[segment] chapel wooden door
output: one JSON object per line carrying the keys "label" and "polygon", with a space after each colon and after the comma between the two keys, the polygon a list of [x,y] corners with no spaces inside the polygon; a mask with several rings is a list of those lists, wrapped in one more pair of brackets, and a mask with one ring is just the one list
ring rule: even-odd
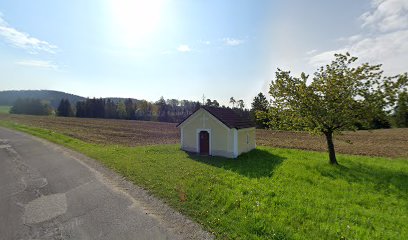
{"label": "chapel wooden door", "polygon": [[199,140],[200,140],[199,144],[200,148],[200,154],[203,155],[209,155],[209,133],[206,131],[200,131],[199,136]]}

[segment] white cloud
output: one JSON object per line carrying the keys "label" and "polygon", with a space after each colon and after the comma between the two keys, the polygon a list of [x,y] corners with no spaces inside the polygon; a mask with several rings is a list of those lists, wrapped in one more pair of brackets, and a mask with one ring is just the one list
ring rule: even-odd
{"label": "white cloud", "polygon": [[183,45],[185,44],[181,45],[176,49],[180,52],[184,52],[182,53],[190,52],[191,50],[191,48],[187,45]]}
{"label": "white cloud", "polygon": [[317,50],[315,49],[313,49],[308,51],[307,50],[306,55],[311,55],[317,52]]}
{"label": "white cloud", "polygon": [[348,51],[347,49],[338,49],[336,50],[328,51],[317,54],[310,58],[309,63],[314,66],[316,67],[321,66],[328,63],[332,60],[333,60],[335,52],[336,53],[344,53]]}
{"label": "white cloud", "polygon": [[372,2],[373,7],[375,8],[374,11],[365,12],[360,18],[363,22],[362,27],[368,27],[373,28],[382,32],[386,32],[396,30],[403,29],[408,27],[408,0],[376,0]]}
{"label": "white cloud", "polygon": [[353,36],[339,38],[338,41],[344,43],[348,43],[346,44],[353,42],[355,42],[361,40],[364,36],[361,34],[357,34],[355,35],[351,35]]}
{"label": "white cloud", "polygon": [[14,46],[20,48],[27,50],[30,54],[36,54],[40,52],[46,52],[54,54],[58,48],[58,47],[45,41],[39,39],[31,36],[27,33],[19,31],[16,29],[8,25],[8,24],[3,18],[1,13],[0,16],[0,35],[5,41]]}
{"label": "white cloud", "polygon": [[22,61],[17,61],[16,64],[24,66],[33,67],[48,69],[58,70],[58,66],[55,64],[49,61],[37,60],[20,60]]}
{"label": "white cloud", "polygon": [[223,40],[225,44],[225,45],[232,46],[237,46],[243,44],[245,41],[242,39],[226,38],[224,38]]}
{"label": "white cloud", "polygon": [[383,69],[390,74],[396,74],[408,71],[408,63],[407,59],[408,53],[408,0],[373,0],[371,4],[375,7],[373,11],[365,13],[359,18],[363,20],[361,33],[349,37],[341,38],[344,42],[344,46],[337,49],[318,53],[314,55],[309,59],[309,63],[314,66],[320,66],[329,63],[334,59],[334,53],[341,53],[350,52],[353,56],[357,56],[362,61],[374,64],[383,64]]}

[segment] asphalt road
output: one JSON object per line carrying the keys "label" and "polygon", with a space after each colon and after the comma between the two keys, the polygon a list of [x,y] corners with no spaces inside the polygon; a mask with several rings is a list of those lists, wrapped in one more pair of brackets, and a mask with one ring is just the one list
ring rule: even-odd
{"label": "asphalt road", "polygon": [[84,156],[64,148],[22,133],[0,128],[0,239],[150,239],[210,239],[214,237],[202,230],[200,226],[170,208],[162,202],[149,195],[146,191],[133,185],[95,161]]}

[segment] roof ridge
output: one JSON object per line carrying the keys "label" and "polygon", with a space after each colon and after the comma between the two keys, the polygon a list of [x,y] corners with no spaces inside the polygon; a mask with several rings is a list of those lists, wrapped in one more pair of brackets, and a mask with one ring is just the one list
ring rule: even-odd
{"label": "roof ridge", "polygon": [[239,129],[253,127],[255,126],[251,119],[247,117],[240,116],[234,109],[228,108],[224,108],[209,106],[202,106],[203,110],[204,109],[223,123],[228,127],[230,128],[234,128]]}
{"label": "roof ridge", "polygon": [[199,110],[203,109],[213,116],[223,124],[227,127],[231,129],[233,128],[238,129],[248,128],[255,127],[255,125],[251,119],[247,116],[242,116],[237,113],[234,109],[229,108],[225,108],[210,106],[202,106],[188,116],[183,120],[175,127],[179,126]]}

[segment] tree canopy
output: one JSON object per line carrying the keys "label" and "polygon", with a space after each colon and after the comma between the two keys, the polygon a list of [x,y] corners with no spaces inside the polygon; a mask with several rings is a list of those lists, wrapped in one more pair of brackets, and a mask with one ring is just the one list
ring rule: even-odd
{"label": "tree canopy", "polygon": [[406,91],[404,91],[399,94],[397,104],[395,108],[395,123],[397,127],[408,127],[408,92]]}
{"label": "tree canopy", "polygon": [[317,134],[322,134],[326,137],[331,164],[338,164],[336,159],[333,141],[333,134],[345,130],[356,130],[357,123],[363,126],[368,124],[386,109],[393,104],[395,90],[398,86],[395,81],[396,77],[382,77],[381,65],[371,65],[367,63],[356,65],[357,58],[347,54],[335,54],[335,59],[331,63],[321,67],[315,72],[313,78],[303,72],[300,77],[292,77],[289,71],[277,70],[275,80],[271,83],[269,92],[272,98],[271,106],[268,116],[270,120],[269,125],[277,126],[281,129],[294,130],[305,130]]}
{"label": "tree canopy", "polygon": [[268,120],[267,116],[267,112],[269,107],[269,102],[266,98],[264,94],[261,92],[256,96],[255,96],[251,105],[251,111],[253,116],[255,116],[256,122],[257,127],[262,128],[266,128]]}
{"label": "tree canopy", "polygon": [[57,115],[59,116],[70,117],[74,115],[73,112],[71,105],[68,99],[61,99],[60,103],[57,109]]}
{"label": "tree canopy", "polygon": [[231,97],[229,103],[231,103],[233,108],[235,107],[236,99],[235,101],[234,97]]}
{"label": "tree canopy", "polygon": [[50,115],[52,111],[52,110],[48,104],[42,102],[38,99],[32,99],[26,98],[28,99],[17,99],[10,110],[10,113],[15,114],[19,114],[38,115]]}

